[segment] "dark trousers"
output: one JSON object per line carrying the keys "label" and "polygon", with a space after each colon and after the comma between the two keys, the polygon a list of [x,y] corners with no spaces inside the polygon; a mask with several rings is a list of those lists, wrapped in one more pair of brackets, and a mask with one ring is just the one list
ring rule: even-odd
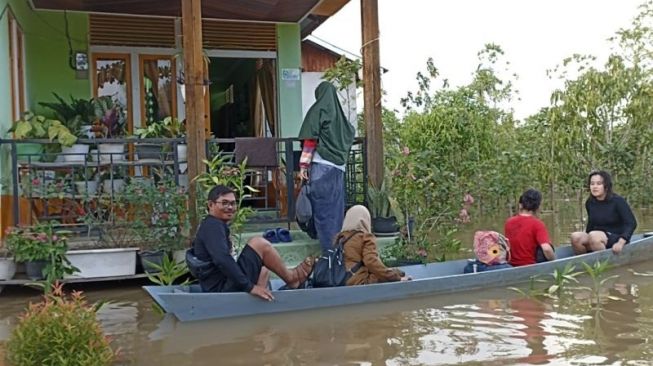
{"label": "dark trousers", "polygon": [[312,163],[309,177],[310,189],[310,193],[309,198],[311,202],[314,222],[315,226],[323,253],[332,247],[334,238],[341,230],[344,218],[345,195],[344,188],[344,172],[334,167],[318,163]]}

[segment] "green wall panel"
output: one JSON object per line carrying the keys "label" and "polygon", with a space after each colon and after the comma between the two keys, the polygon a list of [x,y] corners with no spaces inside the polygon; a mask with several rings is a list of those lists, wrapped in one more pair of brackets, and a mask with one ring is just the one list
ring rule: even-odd
{"label": "green wall panel", "polygon": [[278,77],[279,101],[280,137],[295,137],[298,135],[302,120],[301,65],[301,45],[300,28],[298,24],[277,24],[278,57]]}
{"label": "green wall panel", "polygon": [[[90,80],[87,76],[83,78],[77,78],[76,73],[69,65],[69,51],[68,40],[66,36],[66,20],[63,12],[37,11],[30,8],[27,1],[19,0],[7,0],[25,35],[25,46],[24,44],[26,78],[25,82],[28,107],[38,113],[48,112],[38,105],[38,102],[54,100],[52,93],[56,92],[65,97],[69,95],[88,98],[91,94]],[[74,51],[88,51],[88,14],[67,13],[69,39]]]}

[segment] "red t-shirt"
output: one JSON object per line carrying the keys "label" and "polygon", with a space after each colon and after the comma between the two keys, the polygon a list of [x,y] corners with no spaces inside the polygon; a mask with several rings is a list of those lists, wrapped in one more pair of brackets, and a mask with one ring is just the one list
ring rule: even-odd
{"label": "red t-shirt", "polygon": [[546,228],[543,222],[534,216],[517,215],[508,219],[505,224],[504,231],[506,237],[509,241],[510,245],[510,264],[514,266],[520,266],[536,263],[536,251],[538,246],[550,242],[549,236]]}

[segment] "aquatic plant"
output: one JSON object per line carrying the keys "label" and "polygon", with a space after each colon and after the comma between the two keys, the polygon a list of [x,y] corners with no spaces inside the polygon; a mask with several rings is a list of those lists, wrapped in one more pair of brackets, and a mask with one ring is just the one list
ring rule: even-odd
{"label": "aquatic plant", "polygon": [[[604,286],[607,282],[620,276],[614,275],[605,277],[607,273],[612,267],[607,260],[604,261],[598,261],[591,266],[589,264],[583,263],[582,264],[586,272],[590,277],[592,281],[592,287],[590,288],[584,287],[591,291],[593,296],[594,302],[597,307],[601,307],[601,291]],[[613,296],[607,296],[608,299],[617,300],[621,300],[617,297]]]}
{"label": "aquatic plant", "polygon": [[[162,286],[169,286],[175,284],[176,280],[188,274],[189,272],[188,268],[185,262],[179,262],[177,263],[167,255],[165,255],[160,265],[155,263],[149,262],[147,263],[157,272],[153,273],[148,273],[148,279],[155,284]],[[188,278],[182,282],[181,285],[186,285],[191,282]]]}
{"label": "aquatic plant", "polygon": [[569,263],[561,270],[555,269],[551,275],[553,278],[554,283],[547,289],[547,293],[550,295],[560,296],[570,283],[578,283],[576,277],[583,273],[579,271],[575,271],[575,265]]}
{"label": "aquatic plant", "polygon": [[70,296],[66,296],[63,291],[62,284],[56,283],[49,294],[44,295],[42,302],[29,305],[28,309],[19,318],[19,323],[13,331],[7,345],[7,357],[10,364],[22,366],[40,365],[93,366],[110,365],[119,353],[111,348],[109,339],[104,335],[99,323],[96,318],[96,313],[101,305],[95,306],[88,304],[81,292],[73,292]]}

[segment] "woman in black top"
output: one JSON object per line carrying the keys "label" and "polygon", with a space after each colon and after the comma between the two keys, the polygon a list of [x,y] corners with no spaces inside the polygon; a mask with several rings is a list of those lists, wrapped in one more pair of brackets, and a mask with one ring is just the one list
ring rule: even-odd
{"label": "woman in black top", "polygon": [[571,234],[571,242],[575,253],[579,254],[611,248],[615,254],[619,254],[623,248],[629,241],[637,225],[636,220],[627,202],[620,196],[612,192],[612,183],[610,175],[604,171],[591,172],[588,178],[588,185],[590,196],[585,204],[588,216],[587,226],[585,232],[575,232]]}

